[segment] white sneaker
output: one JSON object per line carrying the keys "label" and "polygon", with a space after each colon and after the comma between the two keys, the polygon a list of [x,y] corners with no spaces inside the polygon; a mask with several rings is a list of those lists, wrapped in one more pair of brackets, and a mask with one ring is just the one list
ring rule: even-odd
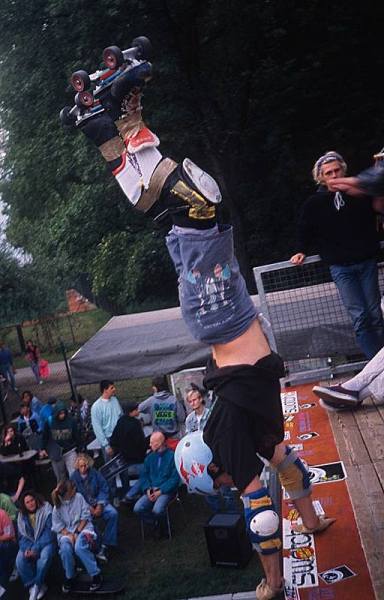
{"label": "white sneaker", "polygon": [[48,590],[48,587],[45,583],[38,589],[37,600],[41,600],[44,597]]}
{"label": "white sneaker", "polygon": [[0,599],[6,592],[5,588],[3,588],[0,584]]}
{"label": "white sneaker", "polygon": [[38,591],[39,591],[38,587],[35,583],[34,585],[30,587],[29,594],[29,600],[37,600]]}

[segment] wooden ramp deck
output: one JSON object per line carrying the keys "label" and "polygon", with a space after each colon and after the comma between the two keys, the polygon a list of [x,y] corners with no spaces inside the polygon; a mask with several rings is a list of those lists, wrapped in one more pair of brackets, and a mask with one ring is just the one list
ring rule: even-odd
{"label": "wooden ramp deck", "polygon": [[384,406],[369,398],[359,410],[331,412],[324,410],[312,392],[313,383],[284,389],[282,398],[286,422],[286,439],[288,444],[296,445],[300,455],[309,465],[313,479],[313,498],[319,509],[338,519],[326,532],[313,536],[295,536],[291,528],[291,522],[298,518],[288,500],[283,501],[284,574],[296,582],[297,589],[286,590],[286,600],[384,600]]}
{"label": "wooden ramp deck", "polygon": [[348,475],[347,484],[361,540],[371,577],[377,600],[384,600],[384,403],[368,397],[364,402],[361,408],[354,411],[340,411],[328,413],[334,437],[341,459],[344,463]]}

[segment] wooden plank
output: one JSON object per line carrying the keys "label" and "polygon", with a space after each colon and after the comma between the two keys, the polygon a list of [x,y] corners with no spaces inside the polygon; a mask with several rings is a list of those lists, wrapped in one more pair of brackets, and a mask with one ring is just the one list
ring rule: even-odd
{"label": "wooden plank", "polygon": [[384,578],[383,574],[384,554],[384,498],[381,484],[376,474],[374,466],[365,465],[361,467],[357,466],[346,466],[348,476],[347,480],[347,484],[355,514],[356,520],[376,595],[378,600],[384,598]]}
{"label": "wooden plank", "polygon": [[384,460],[380,460],[378,461],[374,461],[374,463],[373,464],[376,472],[384,493]]}
{"label": "wooden plank", "polygon": [[[340,457],[346,465],[357,465],[368,464],[372,461],[367,450],[366,445],[359,429],[353,419],[353,425],[351,426],[347,426],[344,419],[340,419],[340,413],[333,412],[328,414],[334,437],[339,453]],[[352,422],[349,418],[349,423],[352,423]]]}
{"label": "wooden plank", "polygon": [[[384,399],[380,400],[376,398],[373,396],[370,397],[370,398],[372,402],[376,407],[380,415],[384,422]],[[364,404],[366,401],[365,399]]]}

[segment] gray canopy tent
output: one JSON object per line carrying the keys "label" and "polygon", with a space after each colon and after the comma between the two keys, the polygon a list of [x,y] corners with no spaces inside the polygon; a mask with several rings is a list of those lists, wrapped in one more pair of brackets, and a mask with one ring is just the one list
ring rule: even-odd
{"label": "gray canopy tent", "polygon": [[102,377],[115,381],[175,372],[181,369],[205,365],[209,354],[209,348],[193,339],[182,319],[179,307],[162,310],[118,316],[114,317],[77,351],[69,362],[74,385],[80,385],[99,382]]}
{"label": "gray canopy tent", "polygon": [[[99,382],[102,377],[115,381],[164,374],[174,373],[183,369],[204,366],[210,354],[209,347],[194,340],[183,321],[180,307],[113,317],[99,331],[76,352],[69,362],[74,385],[81,385]],[[258,296],[253,296],[253,302],[258,303]]]}

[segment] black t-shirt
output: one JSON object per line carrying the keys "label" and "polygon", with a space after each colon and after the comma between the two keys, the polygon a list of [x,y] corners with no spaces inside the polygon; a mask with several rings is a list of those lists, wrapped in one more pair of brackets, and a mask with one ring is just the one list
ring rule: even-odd
{"label": "black t-shirt", "polygon": [[260,474],[264,465],[256,453],[260,454],[268,460],[272,458],[276,445],[284,440],[284,422],[281,404],[279,379],[284,373],[283,362],[277,354],[272,353],[252,365],[242,365],[214,369],[213,363],[209,366],[204,382],[207,388],[213,390],[218,397],[205,426],[203,436],[205,441],[212,451],[214,463],[231,476],[236,486],[241,491],[250,483],[255,476]]}
{"label": "black t-shirt", "polygon": [[353,264],[376,256],[378,249],[378,234],[376,224],[376,214],[372,208],[372,201],[370,197],[355,197],[345,194],[339,195],[339,202],[335,197],[335,193],[320,188],[318,192],[307,199],[302,208],[299,220],[297,251],[307,255],[311,252],[320,254],[321,258],[329,265],[338,264]]}

